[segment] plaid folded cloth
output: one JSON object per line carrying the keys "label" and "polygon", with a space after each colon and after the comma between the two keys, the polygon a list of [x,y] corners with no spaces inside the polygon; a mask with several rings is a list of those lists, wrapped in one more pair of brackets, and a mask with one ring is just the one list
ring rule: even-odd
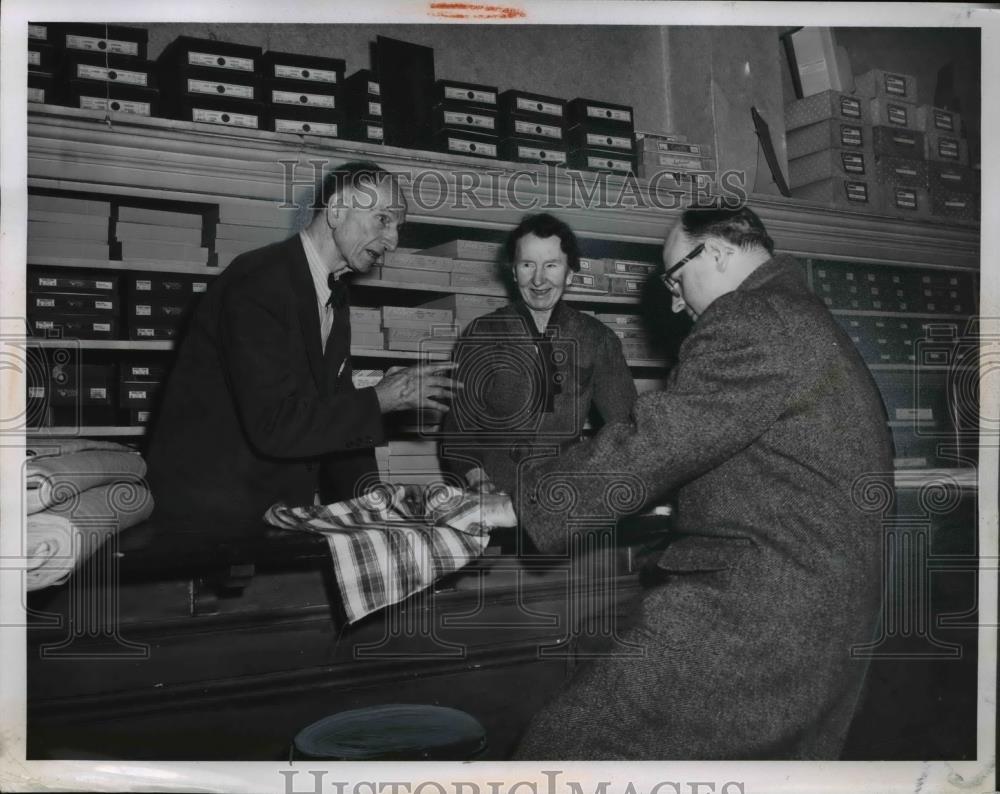
{"label": "plaid folded cloth", "polygon": [[483,553],[489,541],[489,528],[480,523],[480,495],[440,484],[430,486],[382,484],[361,497],[333,504],[291,508],[281,504],[273,505],[264,516],[268,523],[286,529],[316,532],[326,536],[331,551],[336,579],[348,621],[352,623],[381,608],[401,601],[431,585],[436,580],[461,568]]}

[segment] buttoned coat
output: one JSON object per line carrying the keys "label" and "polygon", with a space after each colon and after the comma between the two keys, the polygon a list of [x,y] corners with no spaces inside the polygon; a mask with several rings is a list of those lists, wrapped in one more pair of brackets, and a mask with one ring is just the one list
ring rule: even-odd
{"label": "buttoned coat", "polygon": [[874,639],[881,598],[883,511],[891,500],[892,447],[881,398],[862,359],[821,302],[810,293],[794,259],[779,255],[757,269],[734,291],[715,300],[697,320],[662,391],[640,395],[631,421],[607,426],[591,440],[569,448],[558,460],[539,462],[514,496],[523,527],[544,552],[565,553],[568,536],[589,518],[621,515],[677,489],[677,534],[657,560],[653,585],[644,590],[630,622],[610,643],[616,655],[588,661],[529,727],[516,756],[528,759],[837,759],[863,682],[865,663],[851,653]]}
{"label": "buttoned coat", "polygon": [[373,388],[355,390],[352,381],[349,322],[338,324],[347,337],[335,345],[336,322],[323,354],[315,288],[299,235],[239,256],[212,281],[193,315],[167,383],[147,453],[148,477],[156,504],[155,518],[190,529],[192,525],[208,532],[258,526],[268,506],[279,500],[295,505],[312,504],[317,486],[324,503],[349,498],[359,481],[378,477],[373,447],[384,442],[380,408]]}
{"label": "buttoned coat", "polygon": [[499,490],[512,492],[521,466],[535,456],[556,456],[562,447],[578,441],[593,408],[604,423],[627,419],[636,397],[635,384],[616,335],[605,324],[560,302],[554,308],[544,335],[537,333],[532,317],[522,303],[513,303],[472,321],[456,348],[457,380],[464,384],[444,422],[445,438],[441,445],[443,465],[462,476],[473,466],[480,466]]}

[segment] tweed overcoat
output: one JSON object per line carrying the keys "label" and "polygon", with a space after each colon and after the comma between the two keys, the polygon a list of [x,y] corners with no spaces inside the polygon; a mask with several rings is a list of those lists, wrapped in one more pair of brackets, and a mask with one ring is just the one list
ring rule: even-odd
{"label": "tweed overcoat", "polygon": [[334,344],[337,321],[323,353],[315,289],[299,235],[241,255],[213,280],[195,311],[167,383],[148,451],[148,477],[156,504],[155,518],[167,525],[208,532],[258,527],[267,508],[277,500],[296,505],[312,504],[317,486],[324,503],[351,497],[358,478],[378,478],[373,446],[384,443],[382,416],[373,388],[354,390],[350,360],[350,323],[340,323],[341,342]]}
{"label": "tweed overcoat", "polygon": [[603,423],[627,419],[637,395],[635,385],[617,337],[605,324],[560,302],[554,307],[544,334],[537,334],[532,317],[522,303],[516,302],[473,320],[456,349],[457,380],[464,384],[445,420],[441,462],[450,470],[463,475],[474,466],[480,466],[498,489],[511,493],[521,467],[535,455],[555,456],[563,446],[577,442],[592,409]]}
{"label": "tweed overcoat", "polygon": [[883,523],[879,499],[891,485],[892,447],[881,397],[863,361],[824,306],[809,291],[795,259],[779,255],[758,268],[736,290],[715,300],[697,320],[662,391],[640,395],[630,422],[611,424],[591,439],[533,467],[513,498],[522,526],[543,551],[563,553],[575,522],[629,511],[677,489],[677,538],[657,557],[655,584],[644,590],[619,648],[641,649],[638,656],[617,655],[584,662],[567,685],[533,721],[515,754],[522,759],[837,759],[864,679],[865,662],[852,657],[851,648],[873,641],[880,607]]}

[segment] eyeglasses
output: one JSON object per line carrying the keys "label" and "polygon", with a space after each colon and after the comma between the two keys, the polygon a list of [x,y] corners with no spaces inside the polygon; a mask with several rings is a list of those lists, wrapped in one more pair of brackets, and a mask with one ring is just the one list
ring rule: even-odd
{"label": "eyeglasses", "polygon": [[680,284],[670,276],[676,272],[687,263],[698,256],[703,252],[705,246],[703,243],[698,245],[693,249],[684,257],[673,265],[665,270],[660,277],[666,287],[674,294],[679,296],[680,292]]}

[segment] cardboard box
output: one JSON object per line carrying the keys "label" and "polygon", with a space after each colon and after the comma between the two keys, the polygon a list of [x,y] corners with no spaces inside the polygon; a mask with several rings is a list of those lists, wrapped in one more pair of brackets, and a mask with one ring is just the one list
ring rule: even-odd
{"label": "cardboard box", "polygon": [[925,137],[923,133],[918,131],[884,126],[874,126],[872,130],[872,144],[876,157],[887,156],[911,159],[926,159],[924,148],[925,144]]}
{"label": "cardboard box", "polygon": [[647,278],[646,276],[608,274],[607,278],[609,289],[609,294],[619,296],[632,296],[637,297],[641,295]]}
{"label": "cardboard box", "polygon": [[931,216],[930,199],[927,189],[916,187],[904,187],[892,185],[885,185],[881,191],[882,199],[882,209],[885,214],[905,218],[925,219]]}
{"label": "cardboard box", "polygon": [[580,149],[569,153],[568,163],[571,167],[583,170],[614,173],[621,175],[633,174],[636,170],[636,164],[633,157],[592,149]]}
{"label": "cardboard box", "polygon": [[349,312],[352,328],[356,324],[367,324],[380,325],[382,317],[382,310],[378,308],[373,308],[354,306],[349,306]]}
{"label": "cardboard box", "polygon": [[427,270],[422,270],[382,266],[381,271],[381,280],[408,283],[445,286],[450,285],[450,274],[446,272]]}
{"label": "cardboard box", "polygon": [[787,152],[789,160],[801,157],[814,152],[832,148],[861,149],[870,146],[869,129],[859,124],[848,123],[837,120],[828,120],[789,131],[786,137]]}
{"label": "cardboard box", "polygon": [[471,132],[456,133],[444,131],[434,135],[434,144],[436,149],[441,152],[492,159],[497,159],[499,154],[498,146],[499,140],[496,136],[479,135]]}
{"label": "cardboard box", "polygon": [[966,141],[953,135],[933,131],[927,133],[926,140],[927,150],[927,158],[933,161],[946,162],[953,164],[965,166],[969,164],[968,148]]}
{"label": "cardboard box", "polygon": [[61,293],[47,290],[43,292],[29,292],[27,296],[27,311],[32,314],[41,311],[80,315],[116,316],[119,312],[119,304],[117,296],[113,294],[98,295],[83,293]]}
{"label": "cardboard box", "polygon": [[935,189],[930,191],[931,203],[931,212],[936,216],[944,217],[963,222],[974,223],[979,223],[979,205],[978,196],[973,193]]}
{"label": "cardboard box", "polygon": [[578,97],[567,103],[566,110],[567,123],[571,127],[580,124],[590,125],[593,130],[604,129],[610,132],[618,131],[631,133],[634,122],[633,107],[598,100],[594,100]]}
{"label": "cardboard box", "polygon": [[508,138],[500,141],[500,159],[510,162],[522,162],[546,164],[565,164],[567,160],[567,152],[563,144],[556,146],[545,142],[519,138]]}
{"label": "cardboard box", "polygon": [[40,240],[28,238],[27,243],[27,255],[29,260],[35,258],[60,258],[78,260],[108,261],[110,257],[110,245],[74,240]]}
{"label": "cardboard box", "polygon": [[579,272],[596,276],[603,275],[613,271],[610,260],[601,258],[580,257],[579,262],[580,267]]}
{"label": "cardboard box", "polygon": [[538,145],[555,145],[561,149],[565,143],[565,129],[561,124],[546,120],[509,117],[501,117],[498,130],[503,139],[519,139],[536,141]]}
{"label": "cardboard box", "polygon": [[43,292],[47,291],[79,293],[110,296],[114,296],[117,291],[120,277],[115,273],[110,273],[82,271],[78,274],[67,275],[61,273],[56,275],[47,269],[28,268],[26,285],[29,292]]}
{"label": "cardboard box", "polygon": [[119,220],[115,227],[115,237],[122,241],[128,240],[143,241],[153,240],[180,244],[195,247],[201,247],[203,235],[201,228],[197,228],[135,223]]}
{"label": "cardboard box", "polygon": [[881,98],[870,99],[870,109],[871,123],[876,126],[899,127],[923,131],[922,123],[917,113],[918,105],[898,99]]}
{"label": "cardboard box", "polygon": [[125,240],[120,242],[121,252],[121,259],[125,261],[132,260],[173,261],[203,265],[207,265],[209,249],[205,247],[155,240],[143,239],[145,240]]}
{"label": "cardboard box", "polygon": [[460,103],[469,108],[475,107],[495,110],[498,109],[498,88],[493,86],[442,79],[436,81],[434,94],[436,103]]}
{"label": "cardboard box", "polygon": [[304,86],[333,87],[339,88],[343,84],[346,65],[344,59],[268,50],[260,59],[260,70],[264,77],[270,80],[294,81]]}
{"label": "cardboard box", "polygon": [[70,339],[116,339],[118,332],[118,323],[115,317],[100,318],[45,312],[37,312],[29,315],[29,325],[33,335],[37,336]]}
{"label": "cardboard box", "polygon": [[99,52],[84,52],[79,51],[67,53],[62,69],[62,79],[69,81],[81,81],[99,83],[101,90],[110,90],[112,85],[135,88],[152,89],[157,87],[157,68],[154,62],[130,56],[110,54]]}
{"label": "cardboard box", "polygon": [[859,150],[837,149],[826,149],[789,161],[789,187],[794,188],[814,182],[834,178],[861,179],[870,178],[873,172],[874,156],[871,150],[863,147]]}
{"label": "cardboard box", "polygon": [[211,69],[223,76],[227,74],[246,75],[259,75],[262,71],[262,49],[254,46],[186,36],[178,36],[162,53],[158,62],[165,71],[177,70],[186,67],[198,67]]}
{"label": "cardboard box", "polygon": [[511,89],[501,93],[499,97],[499,105],[501,113],[507,116],[517,116],[530,119],[534,119],[562,126],[565,116],[565,110],[566,100],[562,99],[518,90]]}
{"label": "cardboard box", "polygon": [[499,130],[497,111],[491,110],[453,107],[449,105],[439,105],[433,111],[432,116],[434,132],[449,131],[462,132],[471,131],[493,135],[498,134]]}
{"label": "cardboard box", "polygon": [[374,329],[370,331],[362,331],[352,327],[352,347],[361,349],[372,350],[380,350],[384,349],[384,341],[382,329]]}
{"label": "cardboard box", "polygon": [[928,105],[921,105],[917,107],[916,116],[921,126],[919,128],[928,133],[937,132],[958,137],[962,130],[960,114],[949,110]]}
{"label": "cardboard box", "polygon": [[108,229],[106,221],[101,225],[86,223],[79,224],[29,220],[27,226],[28,239],[37,242],[49,240],[54,241],[78,240],[102,244],[108,244]]}
{"label": "cardboard box", "polygon": [[384,328],[401,327],[415,327],[419,324],[426,327],[443,324],[451,325],[454,317],[454,312],[443,308],[383,306],[381,311],[382,317],[382,324]]}
{"label": "cardboard box", "polygon": [[900,73],[887,71],[879,69],[873,69],[855,78],[855,92],[860,96],[872,98],[877,98],[904,100],[914,104],[917,100],[917,85],[915,76]]}
{"label": "cardboard box", "polygon": [[52,364],[49,369],[49,392],[52,406],[76,405],[112,405],[115,392],[116,373],[114,364],[98,365],[76,364]]}
{"label": "cardboard box", "polygon": [[589,292],[597,294],[608,294],[609,275],[591,274],[581,272],[572,274],[570,283],[567,287],[567,292]]}
{"label": "cardboard box", "polygon": [[929,187],[929,171],[927,161],[896,157],[881,157],[876,159],[874,173],[876,181],[881,185],[891,185],[909,187],[925,188]]}
{"label": "cardboard box", "polygon": [[147,55],[148,32],[145,28],[97,23],[72,22],[60,24],[50,24],[50,38],[55,45],[70,51],[132,56],[145,59]]}
{"label": "cardboard box", "polygon": [[27,83],[27,99],[28,103],[49,104],[59,104],[62,84],[56,82],[53,73],[29,71]]}
{"label": "cardboard box", "polygon": [[494,262],[502,255],[502,243],[457,239],[423,249],[419,253],[424,255]]}
{"label": "cardboard box", "polygon": [[156,321],[130,317],[128,332],[128,339],[138,341],[159,341],[172,340],[178,337],[180,330],[176,321]]}
{"label": "cardboard box", "polygon": [[203,225],[203,215],[199,213],[171,211],[123,205],[118,207],[117,220],[121,223],[175,227],[180,227],[201,230]]}
{"label": "cardboard box", "polygon": [[455,260],[448,257],[410,253],[401,253],[397,251],[386,252],[383,266],[393,268],[399,267],[420,270],[435,271],[449,273],[455,269]]}
{"label": "cardboard box", "polygon": [[28,193],[28,206],[29,214],[33,211],[69,213],[103,217],[105,220],[110,217],[111,202],[54,195]]}
{"label": "cardboard box", "polygon": [[156,381],[130,381],[122,380],[119,385],[118,399],[120,407],[134,409],[149,409],[152,405],[156,394],[162,385]]}
{"label": "cardboard box", "polygon": [[140,323],[149,320],[168,322],[172,321],[179,322],[191,311],[194,305],[193,301],[167,298],[148,298],[137,301],[131,298],[127,302],[127,315]]}
{"label": "cardboard box", "polygon": [[955,165],[947,162],[931,160],[929,164],[930,189],[956,192],[973,193],[980,193],[980,172],[965,166]]}
{"label": "cardboard box", "polygon": [[787,103],[784,108],[785,128],[790,130],[829,120],[839,121],[867,126],[871,124],[871,120],[868,102],[859,97],[833,90],[825,90],[798,100]]}
{"label": "cardboard box", "polygon": [[176,102],[173,106],[172,117],[179,120],[247,129],[264,129],[267,116],[265,105],[259,102],[203,94],[190,94]]}
{"label": "cardboard box", "polygon": [[660,266],[659,264],[636,260],[617,259],[610,260],[611,266],[608,271],[608,275],[626,275],[647,277],[655,272]]}
{"label": "cardboard box", "polygon": [[341,111],[305,106],[281,105],[273,105],[267,119],[267,129],[275,132],[302,135],[309,135],[330,138],[342,138],[343,123]]}
{"label": "cardboard box", "polygon": [[849,90],[851,83],[851,72],[846,50],[837,44],[834,32],[829,27],[804,27],[792,33],[791,39],[802,95],[806,97],[828,90]]}
{"label": "cardboard box", "polygon": [[876,187],[873,180],[853,179],[838,177],[814,182],[792,189],[792,195],[797,198],[826,204],[846,209],[877,211],[880,207]]}
{"label": "cardboard box", "polygon": [[455,287],[478,288],[492,290],[500,290],[504,287],[504,283],[498,274],[494,275],[490,275],[483,273],[456,271],[450,275],[450,286]]}
{"label": "cardboard box", "polygon": [[384,124],[366,120],[350,120],[343,123],[342,137],[351,140],[374,144],[384,144],[385,140]]}
{"label": "cardboard box", "polygon": [[586,124],[579,124],[567,130],[566,139],[570,150],[597,150],[632,156],[635,150],[635,143],[632,135],[605,131],[596,130]]}
{"label": "cardboard box", "polygon": [[92,80],[72,80],[69,84],[69,93],[68,102],[70,106],[83,109],[126,114],[145,117],[158,117],[164,115],[159,92],[154,89],[140,88],[112,83],[103,83]]}
{"label": "cardboard box", "polygon": [[120,376],[123,381],[161,382],[167,378],[168,367],[161,359],[145,358],[123,360],[120,365]]}
{"label": "cardboard box", "polygon": [[208,287],[209,279],[205,277],[182,274],[137,274],[124,277],[124,285],[126,297],[131,300],[146,300],[150,295],[155,295],[160,298],[183,298],[190,299],[204,293]]}

